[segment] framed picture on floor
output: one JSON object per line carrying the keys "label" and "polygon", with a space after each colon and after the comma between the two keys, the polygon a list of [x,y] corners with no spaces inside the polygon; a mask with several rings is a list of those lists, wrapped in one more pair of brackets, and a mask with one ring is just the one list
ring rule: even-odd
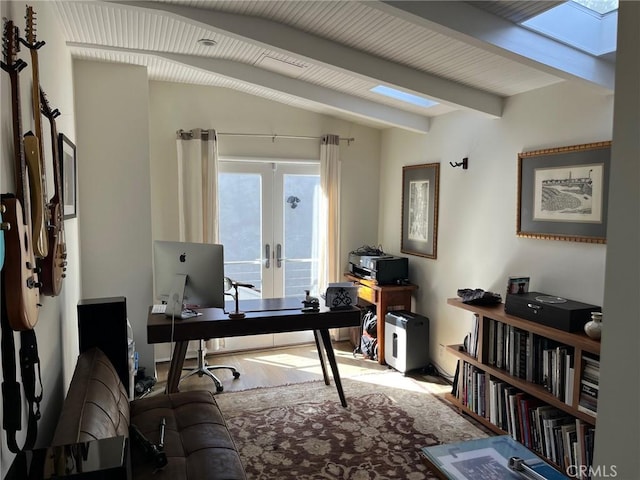
{"label": "framed picture on floor", "polygon": [[528,152],[518,154],[518,187],[517,236],[529,238],[576,241],[591,243],[606,243],[607,206],[611,145],[611,141],[601,142]]}
{"label": "framed picture on floor", "polygon": [[424,257],[435,259],[437,254],[438,203],[439,196],[439,163],[403,166],[401,252]]}
{"label": "framed picture on floor", "polygon": [[76,147],[72,141],[61,132],[58,136],[58,150],[60,158],[60,162],[62,189],[62,195],[64,219],[76,218],[77,211],[77,180],[76,175],[77,171],[76,158]]}

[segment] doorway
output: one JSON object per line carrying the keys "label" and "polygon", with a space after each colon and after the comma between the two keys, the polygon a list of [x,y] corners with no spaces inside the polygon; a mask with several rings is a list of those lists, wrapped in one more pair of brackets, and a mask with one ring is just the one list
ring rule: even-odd
{"label": "doorway", "polygon": [[[318,162],[306,162],[246,160],[223,160],[219,164],[218,184],[219,192],[219,222],[220,242],[224,245],[225,275],[235,280],[253,285],[253,289],[241,289],[240,298],[272,298],[290,296],[303,296],[306,290],[317,291],[318,245],[317,227],[320,198],[320,170]],[[313,341],[313,332],[294,332],[280,334],[229,338],[225,340],[225,350],[239,350],[288,345]]]}

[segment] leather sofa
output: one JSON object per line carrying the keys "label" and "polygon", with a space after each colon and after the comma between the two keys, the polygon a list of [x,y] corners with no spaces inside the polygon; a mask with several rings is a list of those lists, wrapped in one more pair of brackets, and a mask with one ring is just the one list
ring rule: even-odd
{"label": "leather sofa", "polygon": [[157,471],[154,464],[134,442],[130,441],[131,474],[134,480],[190,479],[225,480],[247,479],[235,445],[212,393],[207,391],[193,391],[147,397],[129,402],[126,391],[111,362],[101,350],[94,348],[80,354],[53,438],[53,445],[66,445],[119,436],[129,437],[129,428],[132,423],[149,440],[155,444],[159,442],[161,420],[165,419],[164,451],[167,458],[167,465]]}

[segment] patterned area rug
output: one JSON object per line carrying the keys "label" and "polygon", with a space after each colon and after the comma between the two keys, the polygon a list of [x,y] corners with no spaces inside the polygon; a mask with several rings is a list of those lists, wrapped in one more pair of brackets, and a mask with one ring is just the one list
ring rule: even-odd
{"label": "patterned area rug", "polygon": [[487,436],[484,432],[458,414],[440,398],[445,387],[411,379],[396,372],[389,372],[342,380],[349,407],[341,407],[334,385],[327,386],[322,382],[316,382],[222,394],[216,397],[238,447],[249,479],[254,480],[314,479],[367,480],[397,479],[418,480],[435,478],[422,462],[419,452],[421,447]]}

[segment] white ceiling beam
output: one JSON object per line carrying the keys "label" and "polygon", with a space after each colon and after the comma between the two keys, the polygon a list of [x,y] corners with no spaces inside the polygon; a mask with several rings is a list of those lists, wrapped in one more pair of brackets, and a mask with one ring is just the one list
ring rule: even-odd
{"label": "white ceiling beam", "polygon": [[143,8],[174,15],[222,34],[241,40],[260,44],[265,48],[300,58],[312,63],[338,69],[371,81],[392,86],[428,97],[441,103],[479,112],[498,119],[502,114],[504,99],[500,96],[410,68],[304,32],[294,28],[265,19],[160,2],[137,1],[115,2],[123,6]]}
{"label": "white ceiling beam", "polygon": [[115,52],[126,54],[151,56],[196,69],[215,75],[239,81],[317,103],[338,111],[379,122],[390,127],[396,127],[419,133],[428,133],[430,125],[430,118],[402,110],[305,82],[246,64],[227,60],[189,55],[134,49],[129,49],[71,42],[66,43],[70,47]]}
{"label": "white ceiling beam", "polygon": [[615,65],[527,29],[461,1],[366,1],[367,5],[416,24],[425,27],[534,68],[568,80],[578,80],[604,89],[609,93],[613,93],[615,77]]}

